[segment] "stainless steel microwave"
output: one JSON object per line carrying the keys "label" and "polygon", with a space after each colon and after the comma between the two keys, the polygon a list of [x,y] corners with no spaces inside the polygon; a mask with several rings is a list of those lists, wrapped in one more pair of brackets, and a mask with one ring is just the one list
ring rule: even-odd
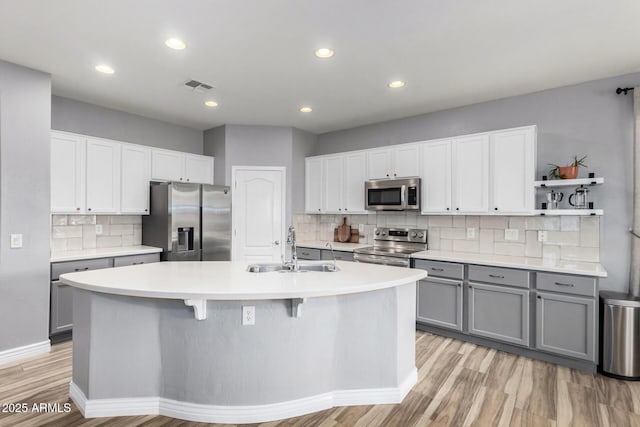
{"label": "stainless steel microwave", "polygon": [[367,210],[382,211],[387,210],[392,211],[415,210],[420,210],[420,177],[409,177],[411,178],[370,180],[365,182],[365,205]]}

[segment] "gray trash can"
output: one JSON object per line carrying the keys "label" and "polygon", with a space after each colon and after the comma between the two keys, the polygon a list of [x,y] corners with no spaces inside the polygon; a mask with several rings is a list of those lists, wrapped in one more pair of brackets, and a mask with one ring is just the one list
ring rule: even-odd
{"label": "gray trash can", "polygon": [[627,380],[640,380],[640,297],[635,297],[624,293],[606,292],[600,292],[600,314],[601,330],[600,339],[601,343],[600,350],[600,366],[603,374],[614,377]]}

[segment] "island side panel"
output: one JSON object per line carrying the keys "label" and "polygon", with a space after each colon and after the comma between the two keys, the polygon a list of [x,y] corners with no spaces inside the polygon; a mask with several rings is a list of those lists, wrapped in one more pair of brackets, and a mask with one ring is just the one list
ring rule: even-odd
{"label": "island side panel", "polygon": [[336,350],[338,365],[336,373],[336,390],[352,390],[378,388],[397,388],[415,368],[415,317],[413,324],[408,321],[415,309],[415,282],[407,285],[370,292],[342,296],[339,301],[340,313],[340,327],[338,331],[338,344]]}
{"label": "island side panel", "polygon": [[[159,323],[159,314],[170,301],[164,300],[120,296],[74,289],[74,360],[78,350],[84,360],[88,358],[88,368],[84,362],[77,370],[75,361],[73,379],[88,399],[151,397],[160,396],[160,377],[162,373],[160,358]],[[87,386],[83,387],[75,381],[85,382],[84,375],[88,376]],[[76,325],[80,326],[80,337],[75,330]],[[75,316],[80,311],[80,318]]]}
{"label": "island side panel", "polygon": [[[161,397],[173,400],[208,405],[236,406],[268,404],[291,401],[336,391],[396,389],[414,369],[415,311],[415,282],[399,287],[339,296],[308,298],[302,306],[302,317],[292,317],[290,300],[208,301],[208,318],[200,321],[194,318],[192,309],[182,301],[121,296],[78,290],[73,309],[80,315],[73,320],[78,324],[78,336],[74,338],[74,350],[78,349],[78,363],[74,363],[74,380],[89,400],[144,397]],[[244,304],[256,306],[256,325],[241,326],[241,308]]]}
{"label": "island side panel", "polygon": [[[161,322],[163,373],[163,397],[195,403],[223,405],[258,405],[282,402],[325,393],[333,389],[335,366],[335,340],[339,319],[335,297],[310,298],[303,305],[301,318],[292,317],[290,300],[224,301],[208,301],[207,320],[196,321],[189,310],[178,310],[164,315]],[[255,306],[255,325],[241,325],[242,305]]]}

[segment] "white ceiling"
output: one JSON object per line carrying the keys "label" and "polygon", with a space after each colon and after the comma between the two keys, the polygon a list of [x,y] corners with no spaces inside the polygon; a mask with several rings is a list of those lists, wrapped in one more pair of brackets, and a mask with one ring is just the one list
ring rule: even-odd
{"label": "white ceiling", "polygon": [[[0,59],[51,73],[54,94],[204,130],[223,124],[243,124],[291,126],[318,133],[434,111],[606,77],[640,71],[640,1],[630,0],[297,0],[0,0]],[[215,85],[210,96],[189,92],[181,86],[191,78]],[[163,44],[168,37],[179,37],[188,44],[185,51],[173,51]],[[331,46],[337,53],[331,60],[319,60],[313,54],[316,47]],[[99,63],[107,63],[117,70],[113,76],[101,75],[93,69]],[[403,89],[389,90],[387,83],[400,78],[408,83]],[[202,102],[209,98],[219,101],[220,107],[207,110]],[[313,106],[314,112],[306,115],[297,110],[303,105]]]}

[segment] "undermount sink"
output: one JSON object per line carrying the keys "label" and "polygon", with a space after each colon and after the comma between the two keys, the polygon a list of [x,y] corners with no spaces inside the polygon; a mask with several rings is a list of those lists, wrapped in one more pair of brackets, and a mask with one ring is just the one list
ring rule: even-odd
{"label": "undermount sink", "polygon": [[291,273],[300,272],[306,272],[310,271],[317,272],[335,272],[341,270],[336,266],[334,266],[333,262],[305,262],[298,264],[299,270],[295,271],[291,265],[286,264],[266,263],[252,264],[247,267],[246,271],[252,273],[280,272],[282,273],[293,272]]}

